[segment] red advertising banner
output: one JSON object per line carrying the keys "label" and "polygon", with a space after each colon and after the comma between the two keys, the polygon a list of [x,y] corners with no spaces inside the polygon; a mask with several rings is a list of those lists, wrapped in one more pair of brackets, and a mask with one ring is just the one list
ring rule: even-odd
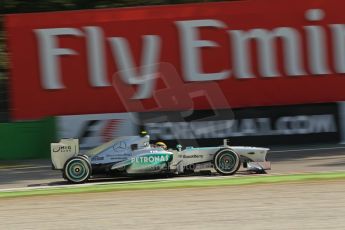
{"label": "red advertising banner", "polygon": [[49,115],[59,115],[143,111],[222,108],[230,108],[339,101],[345,98],[345,15],[342,11],[345,6],[344,0],[250,0],[246,1],[128,8],[6,15],[5,19],[11,63],[10,87],[12,118],[17,119],[34,119]]}

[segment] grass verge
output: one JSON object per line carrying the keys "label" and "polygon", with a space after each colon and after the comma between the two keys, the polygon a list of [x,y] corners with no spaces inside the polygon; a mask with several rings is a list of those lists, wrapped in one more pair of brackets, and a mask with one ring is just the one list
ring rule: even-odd
{"label": "grass verge", "polygon": [[91,184],[79,187],[80,186],[72,187],[66,187],[37,188],[21,191],[0,191],[0,198],[5,198],[29,196],[55,195],[83,193],[106,192],[133,190],[167,189],[184,188],[209,187],[222,186],[237,186],[244,185],[267,184],[276,183],[299,182],[315,181],[336,180],[345,180],[345,172],[331,172],[329,173],[319,173],[284,175],[275,175],[243,177],[234,177],[210,179],[211,178],[184,180],[169,180],[153,182],[123,183],[125,184]]}

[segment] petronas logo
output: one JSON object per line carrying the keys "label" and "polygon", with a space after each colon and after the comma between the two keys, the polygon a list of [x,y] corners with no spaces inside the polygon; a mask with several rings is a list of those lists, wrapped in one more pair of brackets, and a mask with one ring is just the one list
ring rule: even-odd
{"label": "petronas logo", "polygon": [[164,162],[169,160],[169,155],[158,155],[156,156],[142,156],[134,158],[132,158],[132,163],[151,163]]}

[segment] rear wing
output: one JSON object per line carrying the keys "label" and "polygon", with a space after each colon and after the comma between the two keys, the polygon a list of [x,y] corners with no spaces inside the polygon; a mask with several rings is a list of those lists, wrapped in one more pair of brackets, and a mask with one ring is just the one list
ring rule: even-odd
{"label": "rear wing", "polygon": [[70,138],[72,139],[61,139],[60,142],[56,143],[51,143],[51,159],[53,164],[53,168],[56,169],[63,169],[65,162],[69,159],[79,154],[79,141],[78,139],[74,139]]}

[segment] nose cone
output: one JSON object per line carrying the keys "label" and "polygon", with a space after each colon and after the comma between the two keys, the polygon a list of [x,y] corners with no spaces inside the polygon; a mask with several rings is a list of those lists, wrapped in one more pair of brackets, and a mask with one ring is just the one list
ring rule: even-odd
{"label": "nose cone", "polygon": [[270,150],[269,148],[265,148],[257,147],[257,151],[258,151],[266,153]]}

